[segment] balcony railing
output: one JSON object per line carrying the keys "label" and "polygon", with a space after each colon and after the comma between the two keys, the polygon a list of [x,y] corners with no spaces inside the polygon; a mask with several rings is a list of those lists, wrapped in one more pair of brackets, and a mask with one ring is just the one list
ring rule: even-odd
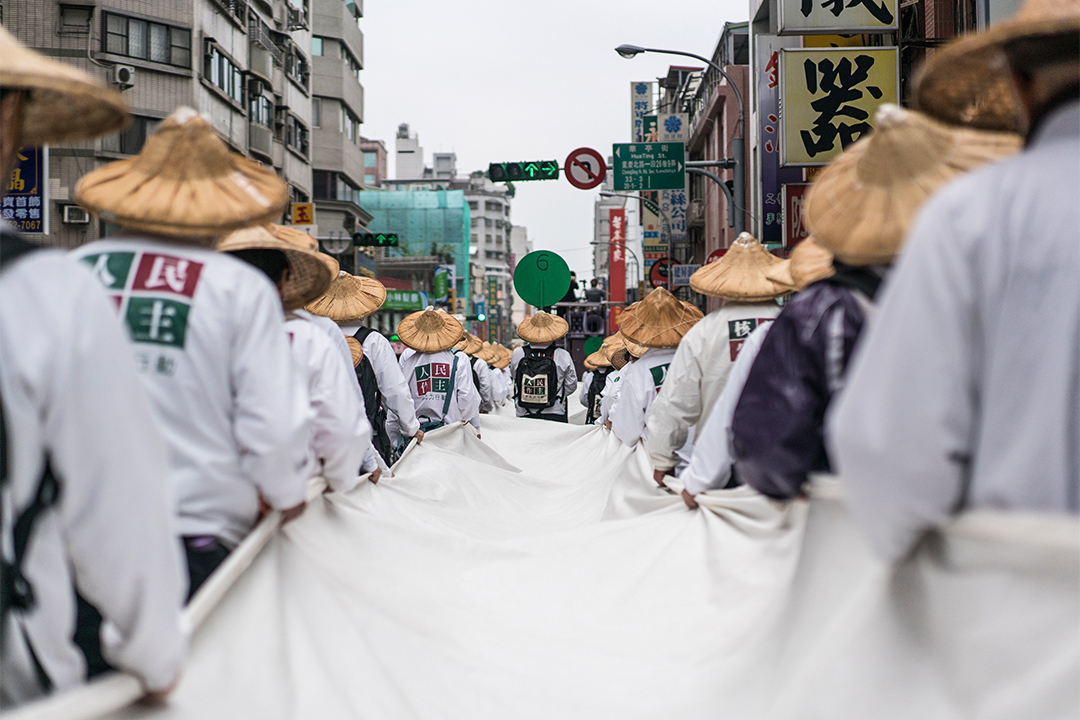
{"label": "balcony railing", "polygon": [[252,42],[267,50],[271,55],[273,59],[279,66],[283,66],[285,57],[281,48],[274,42],[269,28],[256,14],[251,14],[248,26],[249,37]]}
{"label": "balcony railing", "polygon": [[243,28],[248,22],[248,5],[246,0],[212,0],[216,5],[239,23]]}

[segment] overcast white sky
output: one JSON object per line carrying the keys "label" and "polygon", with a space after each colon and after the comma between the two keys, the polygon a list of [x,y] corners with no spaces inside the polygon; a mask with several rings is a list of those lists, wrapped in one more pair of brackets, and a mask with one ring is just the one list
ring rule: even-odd
{"label": "overcast white sky", "polygon": [[[486,168],[489,162],[557,159],[561,165],[571,150],[588,145],[609,156],[613,142],[629,142],[630,120],[629,82],[665,75],[669,64],[692,64],[693,60],[649,53],[628,61],[616,55],[614,47],[626,43],[711,55],[725,21],[736,22],[747,20],[749,0],[545,0],[365,0],[362,27],[365,36],[364,67],[361,77],[365,90],[364,136],[385,141],[392,160],[397,126],[406,121],[418,135],[429,165],[432,152],[456,152],[459,175]],[[598,191],[576,190],[561,176],[559,181],[518,183],[511,221],[526,226],[536,248],[560,252],[581,279],[591,277],[592,206]]]}

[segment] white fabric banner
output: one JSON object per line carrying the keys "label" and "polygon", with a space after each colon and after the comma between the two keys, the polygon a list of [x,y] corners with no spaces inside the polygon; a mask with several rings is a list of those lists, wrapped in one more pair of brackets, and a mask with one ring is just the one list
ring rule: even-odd
{"label": "white fabric banner", "polygon": [[181,685],[163,708],[133,706],[111,717],[189,719],[466,718],[470,720],[613,718],[852,720],[996,718],[1077,718],[1080,701],[1080,533],[1074,519],[979,514],[964,517],[923,544],[915,559],[892,568],[872,558],[830,484],[819,487],[812,500],[780,506],[747,489],[710,492],[696,512],[653,484],[641,447],[632,450],[602,429],[485,415],[481,440],[459,425],[434,432],[396,469],[396,475],[349,493],[322,496],[272,541],[198,632]]}

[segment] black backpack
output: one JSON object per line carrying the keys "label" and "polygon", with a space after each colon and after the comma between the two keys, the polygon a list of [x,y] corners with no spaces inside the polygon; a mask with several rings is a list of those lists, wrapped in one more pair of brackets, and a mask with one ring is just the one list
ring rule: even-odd
{"label": "black backpack", "polygon": [[[386,428],[387,413],[383,403],[383,395],[379,389],[374,369],[366,355],[364,355],[355,370],[364,400],[367,417],[372,428],[372,443],[378,453],[388,465],[392,465],[394,461],[394,449],[391,444]],[[367,327],[360,327],[353,336],[362,345],[365,339],[375,331]]]}
{"label": "black backpack", "polygon": [[[35,606],[34,592],[21,570],[33,529],[39,517],[58,502],[61,486],[52,470],[48,455],[33,499],[28,507],[15,517],[11,532],[13,552],[11,558],[0,556],[0,636],[5,631],[7,614],[15,609],[26,613]],[[7,268],[12,262],[41,247],[10,233],[0,233],[0,270]],[[10,460],[6,427],[6,416],[0,397],[0,518],[3,505],[8,496]],[[48,691],[52,684],[31,649],[39,684]],[[4,528],[5,535],[9,528]]]}
{"label": "black backpack", "polygon": [[586,424],[591,424],[600,416],[600,405],[607,378],[611,371],[611,367],[595,370],[587,393]]}
{"label": "black backpack", "polygon": [[552,346],[542,349],[526,348],[524,356],[519,363],[516,371],[514,392],[517,404],[529,414],[536,414],[555,405],[559,398],[558,371],[554,358],[556,348]]}

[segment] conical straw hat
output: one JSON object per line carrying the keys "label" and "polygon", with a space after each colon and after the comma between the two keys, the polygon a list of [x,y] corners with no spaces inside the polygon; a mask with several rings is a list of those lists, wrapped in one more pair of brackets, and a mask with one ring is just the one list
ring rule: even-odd
{"label": "conical straw hat", "polygon": [[429,308],[408,315],[398,324],[398,334],[400,341],[413,350],[424,353],[434,353],[452,348],[462,337],[464,330],[460,323],[451,316],[443,312]]}
{"label": "conical straw hat", "polygon": [[25,47],[5,29],[0,26],[0,88],[7,90],[26,90],[28,94],[20,141],[27,146],[69,142],[91,138],[122,129],[129,120],[126,104],[119,92],[107,88],[83,71],[48,58]]}
{"label": "conical straw hat", "polygon": [[832,254],[823,248],[810,236],[801,241],[794,249],[790,258],[790,273],[796,289],[801,291],[813,283],[831,277],[835,272]]}
{"label": "conical straw hat", "polygon": [[501,346],[496,346],[496,354],[497,356],[494,365],[497,369],[503,369],[509,366],[512,358],[512,353],[506,348],[500,345]]}
{"label": "conical straw hat", "polygon": [[616,371],[623,369],[633,358],[627,347],[623,346],[618,348],[612,353],[610,358],[612,366]]}
{"label": "conical straw hat", "polygon": [[609,353],[613,348],[605,343],[598,350],[586,357],[585,361],[586,365],[592,365],[593,370],[605,367],[610,367],[611,363]]}
{"label": "conical straw hat", "polygon": [[875,133],[852,145],[824,170],[811,187],[804,208],[807,223],[818,244],[844,263],[858,265],[890,263],[898,253],[916,213],[929,196],[948,181],[983,164],[1016,152],[1020,147],[1020,137],[1010,133],[992,133],[945,125],[918,113],[887,104],[878,109]]}
{"label": "conical straw hat", "polygon": [[474,356],[489,364],[489,365],[494,363],[498,356],[494,345],[484,341],[482,349]]}
{"label": "conical straw hat", "polygon": [[353,364],[354,368],[359,365],[363,358],[363,352],[362,345],[355,337],[347,336],[346,341],[350,349]]}
{"label": "conical straw hat", "polygon": [[527,318],[520,323],[517,330],[518,335],[527,342],[540,344],[552,342],[566,335],[569,328],[568,324],[563,318],[541,311]]}
{"label": "conical straw hat", "polygon": [[1018,132],[1024,130],[1023,113],[1010,78],[1011,69],[1006,56],[1006,48],[1012,42],[1027,39],[1044,39],[1051,41],[1070,36],[1074,41],[1080,30],[1080,0],[1028,0],[1012,18],[998,23],[983,32],[963,36],[945,48],[936,50],[919,75],[915,92],[917,109],[944,122],[989,130]]}
{"label": "conical straw hat", "polygon": [[373,279],[356,276],[340,271],[324,294],[309,304],[306,309],[314,314],[342,323],[364,318],[378,310],[386,300],[387,290],[381,283]]}
{"label": "conical straw hat", "polygon": [[466,331],[460,341],[455,344],[453,348],[461,351],[470,356],[474,355],[482,349],[483,345],[483,341],[478,337]]}
{"label": "conical straw hat", "polygon": [[622,337],[623,347],[620,349],[627,351],[632,358],[637,359],[644,355],[650,348],[644,345],[634,342],[626,336]]}
{"label": "conical straw hat", "polygon": [[280,216],[288,200],[287,185],[270,170],[229,150],[207,121],[190,108],[181,108],[163,122],[137,156],[111,163],[84,176],[76,186],[75,199],[87,210],[105,220],[133,229],[180,238],[214,238],[243,227],[266,224]]}
{"label": "conical straw hat", "polygon": [[591,358],[595,355],[595,353],[586,357],[583,363],[584,368],[589,371],[594,371],[597,369],[596,365],[591,362]]}
{"label": "conical straw hat", "polygon": [[690,285],[693,290],[702,294],[727,300],[746,302],[758,302],[777,298],[790,291],[767,278],[766,271],[782,260],[768,252],[760,242],[750,234],[743,232],[719,260],[705,265],[694,272],[690,279]]}
{"label": "conical straw hat", "polygon": [[622,313],[619,318],[620,332],[628,342],[652,348],[665,348],[676,347],[686,333],[702,317],[702,313],[696,307],[680,301],[665,288],[656,288],[634,307]]}
{"label": "conical straw hat", "polygon": [[332,277],[337,278],[340,271],[340,265],[336,258],[320,251],[318,240],[307,233],[290,226],[270,223],[269,228],[272,234],[279,239],[302,246],[318,254],[325,264],[330,268]]}
{"label": "conical straw hat", "polygon": [[264,226],[255,226],[235,231],[220,242],[217,248],[219,252],[233,252],[241,250],[256,249],[278,250],[284,253],[290,266],[290,276],[282,291],[282,304],[286,311],[298,309],[322,295],[331,284],[331,276],[328,268],[319,258],[317,254],[295,245],[275,238]]}
{"label": "conical straw hat", "polygon": [[788,258],[772,265],[766,269],[765,275],[770,281],[783,288],[788,292],[792,292],[796,289],[794,280],[791,273],[791,260]]}

